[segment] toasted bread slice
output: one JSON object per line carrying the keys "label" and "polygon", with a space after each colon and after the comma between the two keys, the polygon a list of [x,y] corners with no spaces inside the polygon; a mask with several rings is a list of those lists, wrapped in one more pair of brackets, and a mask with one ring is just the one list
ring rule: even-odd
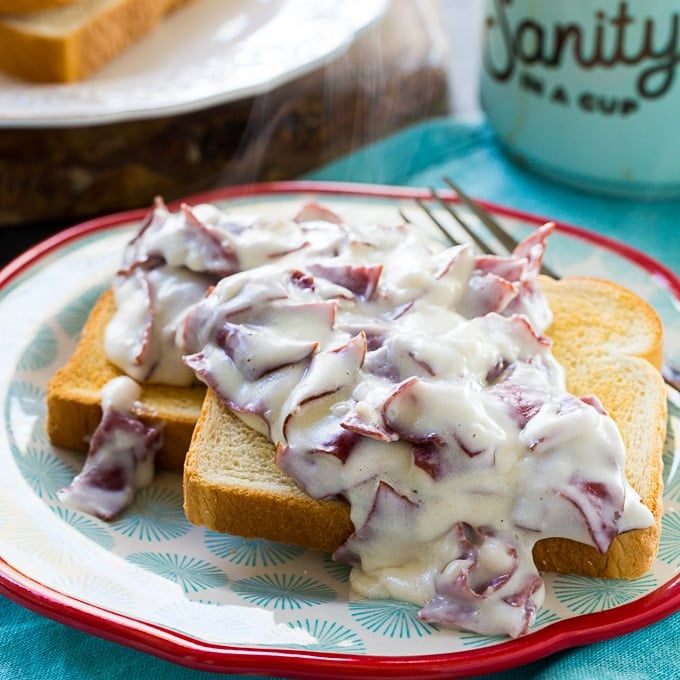
{"label": "toasted bread slice", "polygon": [[[655,312],[645,301],[614,283],[576,277],[557,282],[543,277],[540,283],[553,308],[554,322],[546,334],[554,340],[554,353],[567,370],[569,390],[578,395],[596,394],[617,423],[627,448],[626,475],[654,516],[655,526],[618,536],[606,555],[589,546],[564,539],[545,539],[536,545],[534,555],[538,567],[543,570],[612,578],[635,578],[648,571],[655,557],[660,533],[662,482],[662,455],[666,423],[665,391],[659,370],[662,348],[662,326]],[[214,530],[249,537],[273,539],[323,551],[334,551],[352,531],[348,505],[340,501],[323,501],[309,498],[274,464],[274,447],[267,439],[247,427],[209,390],[188,452],[184,470],[184,507],[189,521]]]}
{"label": "toasted bread slice", "polygon": [[208,390],[204,404],[187,457],[184,470],[185,513],[191,522],[222,532],[248,537],[264,538],[330,552],[336,549],[352,531],[348,505],[340,500],[317,500],[304,493],[290,477],[281,472],[275,463],[273,446],[265,437],[247,426],[223,404],[212,390]]}
{"label": "toasted bread slice", "polygon": [[[27,14],[0,14],[0,70],[21,78],[38,82],[73,82],[83,79],[118,55],[151,30],[171,11],[192,0],[80,0],[60,6],[55,6]],[[51,5],[64,4],[62,0]]]}
{"label": "toasted bread slice", "polygon": [[0,14],[20,14],[29,13],[59,7],[66,5],[73,4],[81,0],[0,0]]}
{"label": "toasted bread slice", "polygon": [[[107,359],[104,350],[104,336],[106,325],[116,309],[113,292],[109,290],[100,297],[91,312],[76,349],[66,365],[55,373],[48,385],[47,398],[47,433],[52,443],[56,446],[77,450],[86,449],[88,440],[101,420],[101,388],[111,379],[123,373]],[[194,426],[199,415],[206,388],[199,384],[189,387],[169,387],[161,385],[143,385],[141,402],[156,414],[147,420],[163,422],[164,427],[164,443],[157,457],[157,465],[162,468],[181,470]]]}
{"label": "toasted bread slice", "polygon": [[[553,353],[566,369],[568,389],[575,394],[596,394],[618,426],[626,448],[626,474],[629,482],[655,517],[655,526],[619,535],[604,555],[589,546],[565,540],[547,539],[539,542],[534,549],[534,558],[539,568],[548,571],[567,572],[599,577],[636,578],[649,570],[657,552],[662,510],[662,458],[667,419],[665,389],[660,375],[663,347],[663,331],[659,317],[648,304],[626,289],[611,282],[572,277],[558,282],[546,278],[541,284],[553,311],[556,320],[546,334],[554,341]],[[578,561],[579,571],[564,566]]]}

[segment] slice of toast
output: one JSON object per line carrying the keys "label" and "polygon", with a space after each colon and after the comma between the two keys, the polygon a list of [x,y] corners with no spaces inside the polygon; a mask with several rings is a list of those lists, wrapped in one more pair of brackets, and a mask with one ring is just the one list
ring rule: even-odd
{"label": "slice of toast", "polygon": [[21,14],[56,8],[66,5],[74,4],[81,0],[0,0],[0,14]]}
{"label": "slice of toast", "polygon": [[[614,578],[635,578],[648,571],[656,555],[660,531],[662,483],[662,456],[666,423],[666,404],[664,386],[659,371],[662,349],[662,327],[658,316],[645,301],[614,283],[584,278],[573,278],[556,281],[542,277],[541,285],[553,308],[554,322],[546,334],[554,340],[554,353],[566,369],[569,390],[578,395],[596,394],[617,423],[627,448],[626,477],[656,518],[652,527],[619,535],[605,555],[590,546],[565,539],[544,539],[535,546],[534,559],[541,570]],[[282,541],[317,550],[334,551],[352,531],[348,505],[341,501],[322,501],[309,498],[275,465],[273,444],[246,426],[209,389],[189,448],[184,470],[184,507],[189,521],[220,532]]]}
{"label": "slice of toast", "polygon": [[28,14],[0,14],[0,70],[21,78],[38,82],[73,82],[81,80],[100,68],[150,31],[170,12],[192,0],[79,0],[60,6],[54,6]]}
{"label": "slice of toast", "polygon": [[[112,290],[108,290],[100,298],[93,308],[83,329],[78,345],[66,365],[57,371],[49,383],[47,393],[47,432],[51,442],[56,446],[79,450],[87,450],[87,442],[102,418],[100,389],[111,379],[123,373],[108,360],[104,351],[104,334],[107,323],[115,311],[115,302]],[[194,426],[199,415],[206,390],[201,384],[188,387],[169,387],[161,385],[143,385],[141,402],[156,414],[147,420],[162,422],[164,426],[163,445],[156,459],[159,468],[181,470]]]}

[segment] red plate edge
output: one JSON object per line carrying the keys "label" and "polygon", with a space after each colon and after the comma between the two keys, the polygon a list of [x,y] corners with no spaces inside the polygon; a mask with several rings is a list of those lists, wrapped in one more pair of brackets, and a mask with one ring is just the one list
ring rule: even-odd
{"label": "red plate edge", "polygon": [[571,647],[590,644],[635,631],[673,613],[680,602],[680,573],[660,588],[639,599],[613,609],[564,620],[522,638],[485,648],[454,653],[403,657],[327,654],[302,650],[280,650],[220,645],[205,642],[89,604],[58,592],[25,576],[0,559],[0,593],[17,603],[39,614],[82,631],[192,669],[225,673],[265,673],[277,677],[330,679],[414,678],[433,680],[463,678],[510,669]]}
{"label": "red plate edge", "polygon": [[[351,196],[380,199],[427,199],[433,196],[432,189],[384,185],[340,183],[310,180],[306,181],[286,181],[245,184],[211,190],[168,202],[168,207],[176,209],[183,203],[191,204],[266,195],[311,193],[322,195]],[[680,276],[675,274],[670,268],[642,252],[620,241],[575,225],[511,208],[480,200],[479,204],[491,212],[511,218],[538,225],[551,221],[556,221],[558,231],[595,244],[633,261],[648,272],[668,289],[676,298],[680,299]],[[139,220],[148,212],[151,206],[112,214],[83,221],[61,231],[33,246],[5,266],[0,272],[0,289],[34,262],[58,247],[83,235],[96,232],[125,222]],[[457,203],[455,191],[440,190],[438,196]]]}
{"label": "red plate edge", "polygon": [[[680,610],[680,573],[656,590],[634,601],[609,610],[560,621],[525,637],[485,648],[447,654],[398,657],[328,654],[299,650],[275,650],[214,645],[97,607],[58,592],[17,571],[0,557],[0,593],[37,613],[80,630],[193,669],[226,673],[265,673],[279,677],[340,678],[415,677],[429,679],[458,678],[509,669],[570,647],[597,642],[634,631]],[[182,203],[190,204],[267,195],[306,194],[404,200],[432,197],[432,190],[405,187],[310,181],[287,181],[241,185],[213,190],[170,202],[169,207],[174,209]],[[0,271],[0,289],[5,287],[32,265],[58,248],[83,236],[143,218],[149,208],[141,208],[87,220],[66,229],[33,246]],[[557,222],[557,230],[615,252],[639,265],[680,300],[680,278],[664,265],[644,253],[611,238],[568,224]],[[538,225],[550,219],[480,201],[490,212]],[[455,200],[455,193],[443,191],[440,195],[449,200]]]}

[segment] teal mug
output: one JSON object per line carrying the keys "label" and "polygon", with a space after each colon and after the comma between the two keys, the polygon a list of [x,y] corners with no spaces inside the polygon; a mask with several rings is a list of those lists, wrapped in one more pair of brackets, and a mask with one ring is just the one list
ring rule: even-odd
{"label": "teal mug", "polygon": [[508,152],[521,163],[554,178],[580,188],[610,194],[654,199],[680,196],[680,1],[674,0],[486,0],[480,91],[482,107],[489,123]]}

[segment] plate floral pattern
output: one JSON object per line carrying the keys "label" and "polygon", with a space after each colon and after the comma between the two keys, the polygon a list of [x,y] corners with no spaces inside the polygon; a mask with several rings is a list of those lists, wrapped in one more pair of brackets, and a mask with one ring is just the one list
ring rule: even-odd
{"label": "plate floral pattern", "polygon": [[[407,603],[357,599],[350,592],[347,567],[333,562],[328,555],[272,542],[222,535],[188,524],[182,509],[181,474],[160,472],[151,486],[139,493],[131,509],[109,524],[59,504],[57,490],[68,483],[82,463],[82,454],[52,448],[45,434],[45,402],[47,381],[71,353],[91,306],[110,281],[123,246],[137,223],[120,218],[111,220],[104,228],[83,228],[77,235],[34,259],[0,287],[0,314],[11,321],[0,340],[0,400],[1,408],[0,449],[4,472],[0,480],[0,584],[16,573],[74,605],[85,602],[104,632],[112,616],[130,622],[128,632],[141,623],[158,632],[158,640],[171,633],[207,649],[234,649],[246,656],[259,650],[285,655],[297,651],[334,655],[336,659],[379,658],[421,658],[445,655],[451,677],[455,676],[458,657],[479,658],[479,668],[484,669],[484,654],[524,642],[444,630],[420,622],[416,607]],[[665,589],[680,575],[680,403],[670,400],[665,459],[665,510],[660,551],[652,572],[635,581],[616,581],[547,574],[547,599],[526,642],[539,635],[546,641],[567,622],[579,616],[586,631],[590,615],[608,613],[614,623],[627,612],[626,605]],[[665,324],[668,354],[680,359],[680,316],[673,292],[636,261],[571,233],[559,231],[548,248],[548,262],[564,273],[592,273],[620,280],[646,297],[658,310]],[[315,198],[339,211],[371,219],[398,219],[398,209],[411,210],[409,199],[350,196],[331,193]],[[284,193],[223,199],[233,210],[290,213],[310,194]],[[525,219],[505,217],[508,227],[520,234],[531,226]]]}

